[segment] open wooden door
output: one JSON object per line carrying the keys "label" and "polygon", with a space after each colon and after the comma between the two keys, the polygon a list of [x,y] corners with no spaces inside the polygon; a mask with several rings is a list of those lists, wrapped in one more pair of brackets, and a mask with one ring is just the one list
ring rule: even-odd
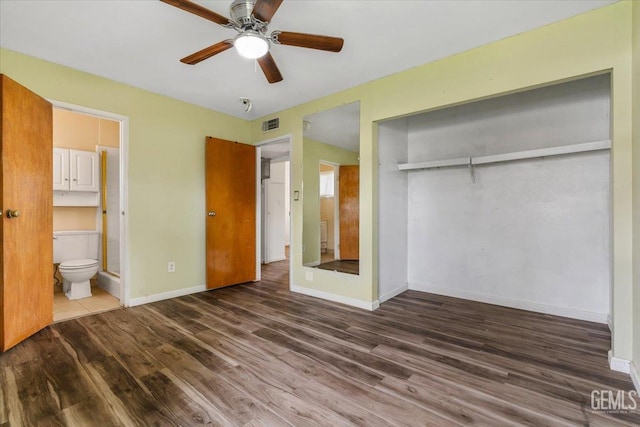
{"label": "open wooden door", "polygon": [[256,152],[254,146],[214,138],[206,137],[206,163],[206,268],[207,288],[212,289],[256,280]]}
{"label": "open wooden door", "polygon": [[340,260],[359,260],[359,165],[342,165],[339,169],[339,215],[340,237]]}
{"label": "open wooden door", "polygon": [[0,220],[0,328],[1,332],[0,343],[1,350],[5,351],[50,324],[53,319],[53,227],[52,214],[53,210],[52,135],[52,104],[5,76],[0,74],[1,125],[0,148],[1,152],[0,175],[0,186],[2,190],[0,209],[2,216]]}

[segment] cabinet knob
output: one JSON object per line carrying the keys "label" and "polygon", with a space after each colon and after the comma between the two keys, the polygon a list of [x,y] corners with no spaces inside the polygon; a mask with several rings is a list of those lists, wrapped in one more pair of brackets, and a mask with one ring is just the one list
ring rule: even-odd
{"label": "cabinet knob", "polygon": [[9,218],[16,218],[20,216],[20,211],[18,210],[13,210],[9,209],[8,211],[7,209],[6,216]]}
{"label": "cabinet knob", "polygon": [[216,213],[215,211],[209,211],[208,214],[208,216],[213,217],[217,214]]}

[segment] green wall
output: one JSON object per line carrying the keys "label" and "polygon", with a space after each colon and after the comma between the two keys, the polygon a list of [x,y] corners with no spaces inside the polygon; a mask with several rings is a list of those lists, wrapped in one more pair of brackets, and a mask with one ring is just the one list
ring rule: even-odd
{"label": "green wall", "polygon": [[303,146],[303,190],[300,195],[303,205],[303,243],[304,247],[303,258],[303,264],[320,261],[320,208],[319,185],[319,162],[322,160],[342,165],[358,165],[358,153],[350,151],[320,142],[305,138]]}
{"label": "green wall", "polygon": [[[613,356],[628,360],[640,360],[640,331],[634,329],[634,312],[640,312],[639,280],[640,232],[633,227],[640,216],[639,171],[638,136],[638,89],[632,86],[632,69],[638,82],[638,3],[624,0],[605,7],[343,91],[254,121],[250,126],[238,119],[98,77],[5,50],[0,50],[0,71],[48,98],[129,116],[130,122],[129,174],[129,227],[131,262],[131,296],[135,298],[204,284],[204,168],[202,156],[204,135],[254,143],[288,134],[292,137],[292,191],[303,191],[303,150],[302,121],[304,116],[360,100],[360,249],[360,276],[318,271],[308,280],[309,268],[302,266],[303,207],[301,202],[292,201],[292,280],[294,286],[374,308],[377,303],[377,122],[547,85],[604,72],[612,72],[612,282]],[[280,116],[281,129],[264,135],[259,128],[262,120]],[[177,261],[177,273],[165,273],[168,260]]]}
{"label": "green wall", "polygon": [[[252,121],[252,138],[255,142],[267,139],[260,129],[260,123],[267,118],[280,117],[281,129],[269,134],[269,138],[290,133],[292,140],[292,191],[300,190],[304,182],[301,168],[303,147],[302,126],[303,116],[360,100],[360,213],[360,274],[356,279],[344,275],[320,271],[310,274],[310,268],[302,266],[302,206],[292,201],[292,247],[291,256],[293,285],[310,293],[331,295],[333,299],[352,302],[356,301],[372,308],[377,305],[377,122],[548,85],[610,71],[612,78],[612,282],[613,356],[631,361],[633,320],[632,302],[633,274],[632,112],[631,81],[631,1],[621,1],[602,8],[405,71]],[[640,167],[637,157],[635,169]]]}
{"label": "green wall", "polygon": [[[0,52],[0,72],[46,98],[127,116],[129,120],[128,178],[129,190],[128,204],[130,269],[129,274],[130,298],[138,298],[205,284],[204,140],[207,135],[244,142],[250,142],[250,129],[246,121],[106,79],[3,49]],[[167,273],[167,261],[176,261],[176,273]]]}

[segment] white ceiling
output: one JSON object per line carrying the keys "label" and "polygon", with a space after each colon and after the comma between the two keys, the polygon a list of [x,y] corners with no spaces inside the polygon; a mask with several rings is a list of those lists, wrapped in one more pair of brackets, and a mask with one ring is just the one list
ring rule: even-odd
{"label": "white ceiling", "polygon": [[327,144],[333,145],[354,152],[359,152],[360,134],[359,124],[360,120],[360,102],[355,102],[309,115],[304,117],[304,121],[308,122],[304,128],[304,136],[313,140]]}
{"label": "white ceiling", "polygon": [[[234,31],[156,0],[0,0],[0,43],[3,47],[246,119],[261,117],[341,90],[609,4],[614,0],[496,0],[488,1],[456,0],[444,1],[285,0],[271,22],[269,32],[276,29],[344,37],[346,44],[339,54],[278,45],[270,49],[285,79],[270,86],[252,61],[240,58],[233,49],[193,66],[182,64],[179,59],[216,42],[233,37]],[[230,0],[198,1],[202,5],[228,17]],[[251,98],[253,109],[246,114],[239,97]]]}

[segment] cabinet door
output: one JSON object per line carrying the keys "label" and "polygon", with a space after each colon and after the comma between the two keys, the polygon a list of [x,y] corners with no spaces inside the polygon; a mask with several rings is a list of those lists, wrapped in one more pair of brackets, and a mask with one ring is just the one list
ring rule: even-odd
{"label": "cabinet door", "polygon": [[70,185],[70,190],[74,191],[99,192],[99,177],[98,154],[93,152],[74,150],[70,150],[70,162],[71,166],[70,171],[71,178]]}
{"label": "cabinet door", "polygon": [[68,191],[70,187],[69,186],[69,149],[53,148],[53,190],[57,190]]}

